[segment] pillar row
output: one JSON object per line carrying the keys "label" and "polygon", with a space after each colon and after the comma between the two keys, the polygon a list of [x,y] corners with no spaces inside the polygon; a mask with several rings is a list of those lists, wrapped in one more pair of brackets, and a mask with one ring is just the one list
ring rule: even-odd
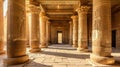
{"label": "pillar row", "polygon": [[87,6],[81,6],[81,7],[77,9],[78,15],[78,46],[77,50],[83,52],[89,51],[88,50],[88,34],[87,30],[88,32],[87,27],[87,15],[89,7]]}
{"label": "pillar row", "polygon": [[39,6],[31,5],[29,7],[31,10],[31,22],[30,20],[31,24],[31,31],[30,44],[30,48],[31,48],[30,52],[37,52],[41,51],[39,41],[39,34],[38,36],[39,32],[39,16],[40,10]]}
{"label": "pillar row", "polygon": [[40,41],[41,45],[41,48],[47,48],[48,47],[47,43],[47,39],[45,38],[47,38],[46,35],[46,24],[48,19],[47,15],[46,17],[44,12],[41,12],[40,17],[40,39],[41,43]]}
{"label": "pillar row", "polygon": [[73,47],[77,48],[78,46],[78,16],[73,16],[71,17],[73,21]]}
{"label": "pillar row", "polygon": [[3,0],[0,0],[0,54],[1,54],[5,53],[4,46],[4,27],[3,14]]}
{"label": "pillar row", "polygon": [[90,56],[91,61],[103,64],[113,64],[115,61],[113,57],[114,56],[111,56],[112,49],[111,44],[111,3],[110,1],[112,0],[93,0],[93,23],[92,27],[93,25],[92,30],[92,54]]}
{"label": "pillar row", "polygon": [[7,36],[8,34],[7,39],[7,57],[4,61],[5,64],[8,65],[13,65],[15,64],[26,63],[24,62],[28,61],[29,58],[27,54],[26,56],[26,45],[27,39],[26,35],[27,37],[26,32],[26,22],[25,18],[26,20],[25,12],[26,14],[25,10],[26,12],[25,7],[25,0],[17,0],[17,3],[16,0],[8,0],[8,8],[7,23],[8,24],[7,27],[8,25],[7,30]]}

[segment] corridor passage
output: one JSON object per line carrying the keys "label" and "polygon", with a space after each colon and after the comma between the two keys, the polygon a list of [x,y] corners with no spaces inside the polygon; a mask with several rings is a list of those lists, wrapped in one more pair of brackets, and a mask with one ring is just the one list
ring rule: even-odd
{"label": "corridor passage", "polygon": [[[59,44],[61,45],[55,44],[53,45],[52,45],[47,48],[43,48],[42,51],[42,52],[35,53],[31,53],[29,52],[29,48],[27,48],[27,54],[29,55],[30,59],[27,63],[18,65],[10,66],[8,67],[93,67],[94,65],[89,62],[90,57],[90,53],[92,52],[85,53],[81,53],[75,50],[77,49],[73,48],[71,45],[67,45]],[[120,53],[117,53],[120,51],[114,50],[115,51],[111,54],[114,56],[115,56],[116,60],[120,60],[119,57],[120,59]],[[4,58],[5,58],[6,55],[1,55],[0,58],[0,65],[1,63],[0,67],[4,67],[2,63]],[[111,66],[111,65],[107,67],[120,67],[120,63],[117,62],[115,65]],[[92,48],[88,49],[91,50],[91,49]]]}

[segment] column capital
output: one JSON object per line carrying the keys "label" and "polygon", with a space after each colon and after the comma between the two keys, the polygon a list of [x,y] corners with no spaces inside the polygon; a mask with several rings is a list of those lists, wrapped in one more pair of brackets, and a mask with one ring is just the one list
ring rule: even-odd
{"label": "column capital", "polygon": [[75,10],[79,13],[77,14],[82,13],[83,13],[87,14],[90,7],[88,6],[81,6]]}
{"label": "column capital", "polygon": [[46,16],[42,16],[43,19],[48,20],[50,19]]}
{"label": "column capital", "polygon": [[45,16],[46,15],[44,11],[43,13],[41,10],[40,15],[41,16]]}
{"label": "column capital", "polygon": [[76,15],[70,17],[73,19],[77,19],[79,17]]}
{"label": "column capital", "polygon": [[28,11],[31,11],[29,12],[34,13],[39,14],[41,10],[39,6],[31,5],[27,6],[29,7]]}

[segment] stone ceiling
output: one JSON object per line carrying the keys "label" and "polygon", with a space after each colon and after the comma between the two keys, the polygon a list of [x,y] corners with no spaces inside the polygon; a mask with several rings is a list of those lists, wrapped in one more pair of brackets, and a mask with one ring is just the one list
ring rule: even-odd
{"label": "stone ceiling", "polygon": [[[33,4],[37,5],[40,4],[40,8],[41,7],[44,12],[45,10],[46,15],[51,19],[49,20],[71,20],[71,18],[70,17],[75,14],[77,14],[75,10],[82,5],[87,5],[92,7],[92,0],[30,0]],[[112,11],[113,13],[119,11],[120,9],[120,0],[111,0],[112,4]],[[92,12],[92,8],[88,11]]]}
{"label": "stone ceiling", "polygon": [[39,0],[40,3],[44,9],[48,17],[50,17],[50,20],[70,20],[70,18],[74,13],[75,15],[75,9],[80,5],[80,1],[78,0]]}

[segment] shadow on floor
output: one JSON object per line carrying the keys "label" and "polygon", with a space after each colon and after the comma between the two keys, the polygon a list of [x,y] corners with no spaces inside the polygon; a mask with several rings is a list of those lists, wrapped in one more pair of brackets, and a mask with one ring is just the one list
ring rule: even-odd
{"label": "shadow on floor", "polygon": [[65,50],[76,50],[76,48],[64,48],[52,47],[47,48],[50,49],[54,49]]}
{"label": "shadow on floor", "polygon": [[81,54],[82,55],[78,54],[74,54],[62,53],[56,52],[44,51],[45,52],[41,52],[41,54],[51,55],[56,56],[66,57],[71,58],[84,59],[90,58],[89,55],[85,55]]}
{"label": "shadow on floor", "polygon": [[114,64],[110,66],[115,66],[120,67],[120,61],[118,61],[116,60]]}
{"label": "shadow on floor", "polygon": [[120,67],[120,57],[118,57],[114,56],[115,60],[115,64],[111,65],[114,66]]}
{"label": "shadow on floor", "polygon": [[53,67],[49,65],[40,64],[42,63],[37,63],[32,60],[29,61],[23,64],[13,65],[7,67]]}
{"label": "shadow on floor", "polygon": [[42,63],[37,63],[33,61],[33,62],[30,63],[24,66],[25,67],[53,67],[49,65],[40,64]]}

